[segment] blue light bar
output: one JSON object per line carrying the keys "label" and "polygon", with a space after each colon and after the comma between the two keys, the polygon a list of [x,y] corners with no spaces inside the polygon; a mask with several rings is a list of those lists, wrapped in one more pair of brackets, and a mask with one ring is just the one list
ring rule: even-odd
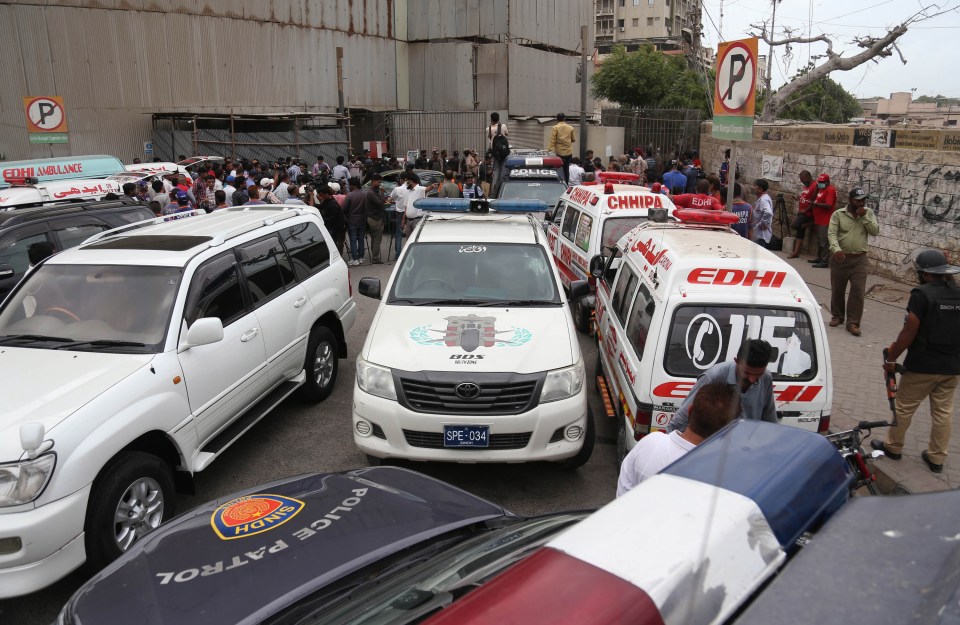
{"label": "blue light bar", "polygon": [[470,199],[444,198],[421,198],[414,201],[414,207],[421,210],[433,212],[447,212],[464,213],[469,211],[470,207]]}
{"label": "blue light bar", "polygon": [[512,199],[508,200],[489,200],[490,208],[498,212],[505,213],[525,213],[544,212],[548,210],[549,206],[545,201],[536,199]]}

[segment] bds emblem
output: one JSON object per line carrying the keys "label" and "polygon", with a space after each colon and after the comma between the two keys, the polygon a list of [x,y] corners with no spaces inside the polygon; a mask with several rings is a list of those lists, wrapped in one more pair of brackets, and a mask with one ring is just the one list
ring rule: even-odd
{"label": "bds emblem", "polygon": [[285,523],[297,515],[304,507],[304,502],[292,498],[270,494],[255,494],[232,500],[219,507],[211,516],[211,525],[217,535],[224,540],[228,540],[250,536],[271,530]]}

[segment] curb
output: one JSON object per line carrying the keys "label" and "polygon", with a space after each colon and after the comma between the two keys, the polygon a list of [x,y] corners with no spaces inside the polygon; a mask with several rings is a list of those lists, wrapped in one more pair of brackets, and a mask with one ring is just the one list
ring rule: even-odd
{"label": "curb", "polygon": [[950,486],[923,467],[918,466],[914,458],[906,458],[896,461],[885,458],[868,461],[877,478],[877,485],[881,493],[885,495],[900,495],[948,490]]}

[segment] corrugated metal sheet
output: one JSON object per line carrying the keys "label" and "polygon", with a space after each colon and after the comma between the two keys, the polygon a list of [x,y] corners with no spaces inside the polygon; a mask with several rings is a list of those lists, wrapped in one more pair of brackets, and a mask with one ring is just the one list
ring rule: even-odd
{"label": "corrugated metal sheet", "polygon": [[[580,84],[575,82],[576,67],[581,59],[545,52],[540,50],[509,43],[509,106],[510,114],[524,116],[563,113],[579,115],[580,103]],[[587,110],[593,110],[592,99],[588,94]]]}
{"label": "corrugated metal sheet", "polygon": [[509,104],[508,57],[508,44],[484,44],[477,47],[477,94],[480,110],[506,110]]}
{"label": "corrugated metal sheet", "polygon": [[415,110],[442,111],[473,110],[472,65],[473,44],[467,43],[416,43],[408,44],[410,80],[410,107]]}
{"label": "corrugated metal sheet", "polygon": [[438,112],[404,112],[390,114],[391,122],[391,153],[402,155],[409,150],[431,149],[435,147],[441,150],[446,149],[451,155],[454,150],[474,149],[481,153],[486,149],[485,134],[487,119],[485,112],[442,113]]}
{"label": "corrugated metal sheet", "polygon": [[508,17],[510,0],[407,0],[408,30],[408,40],[413,41],[475,37],[498,39],[509,34],[509,26]]}
{"label": "corrugated metal sheet", "polygon": [[545,149],[546,145],[543,138],[543,126],[536,120],[509,120],[509,134],[511,147],[514,149]]}

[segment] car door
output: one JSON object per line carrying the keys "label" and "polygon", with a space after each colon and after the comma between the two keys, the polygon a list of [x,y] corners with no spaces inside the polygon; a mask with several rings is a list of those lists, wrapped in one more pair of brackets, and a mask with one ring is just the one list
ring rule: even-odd
{"label": "car door", "polygon": [[242,272],[261,328],[268,364],[268,383],[271,387],[298,374],[303,368],[308,334],[314,318],[314,311],[303,286],[297,282],[292,264],[277,234],[271,235],[237,247]]}
{"label": "car door", "polygon": [[224,327],[223,340],[211,344],[189,348],[179,354],[189,399],[199,438],[202,446],[255,401],[265,390],[267,374],[266,356],[262,331],[256,314],[248,303],[234,251],[230,250],[202,263],[194,273],[189,288],[180,338],[180,345],[186,344],[187,328],[198,319],[208,317],[219,317]]}
{"label": "car door", "polygon": [[31,245],[38,243],[53,243],[46,223],[38,223],[17,227],[0,236],[0,265],[10,266],[14,271],[14,275],[0,281],[0,302],[14,288],[23,277],[30,266],[28,251]]}

